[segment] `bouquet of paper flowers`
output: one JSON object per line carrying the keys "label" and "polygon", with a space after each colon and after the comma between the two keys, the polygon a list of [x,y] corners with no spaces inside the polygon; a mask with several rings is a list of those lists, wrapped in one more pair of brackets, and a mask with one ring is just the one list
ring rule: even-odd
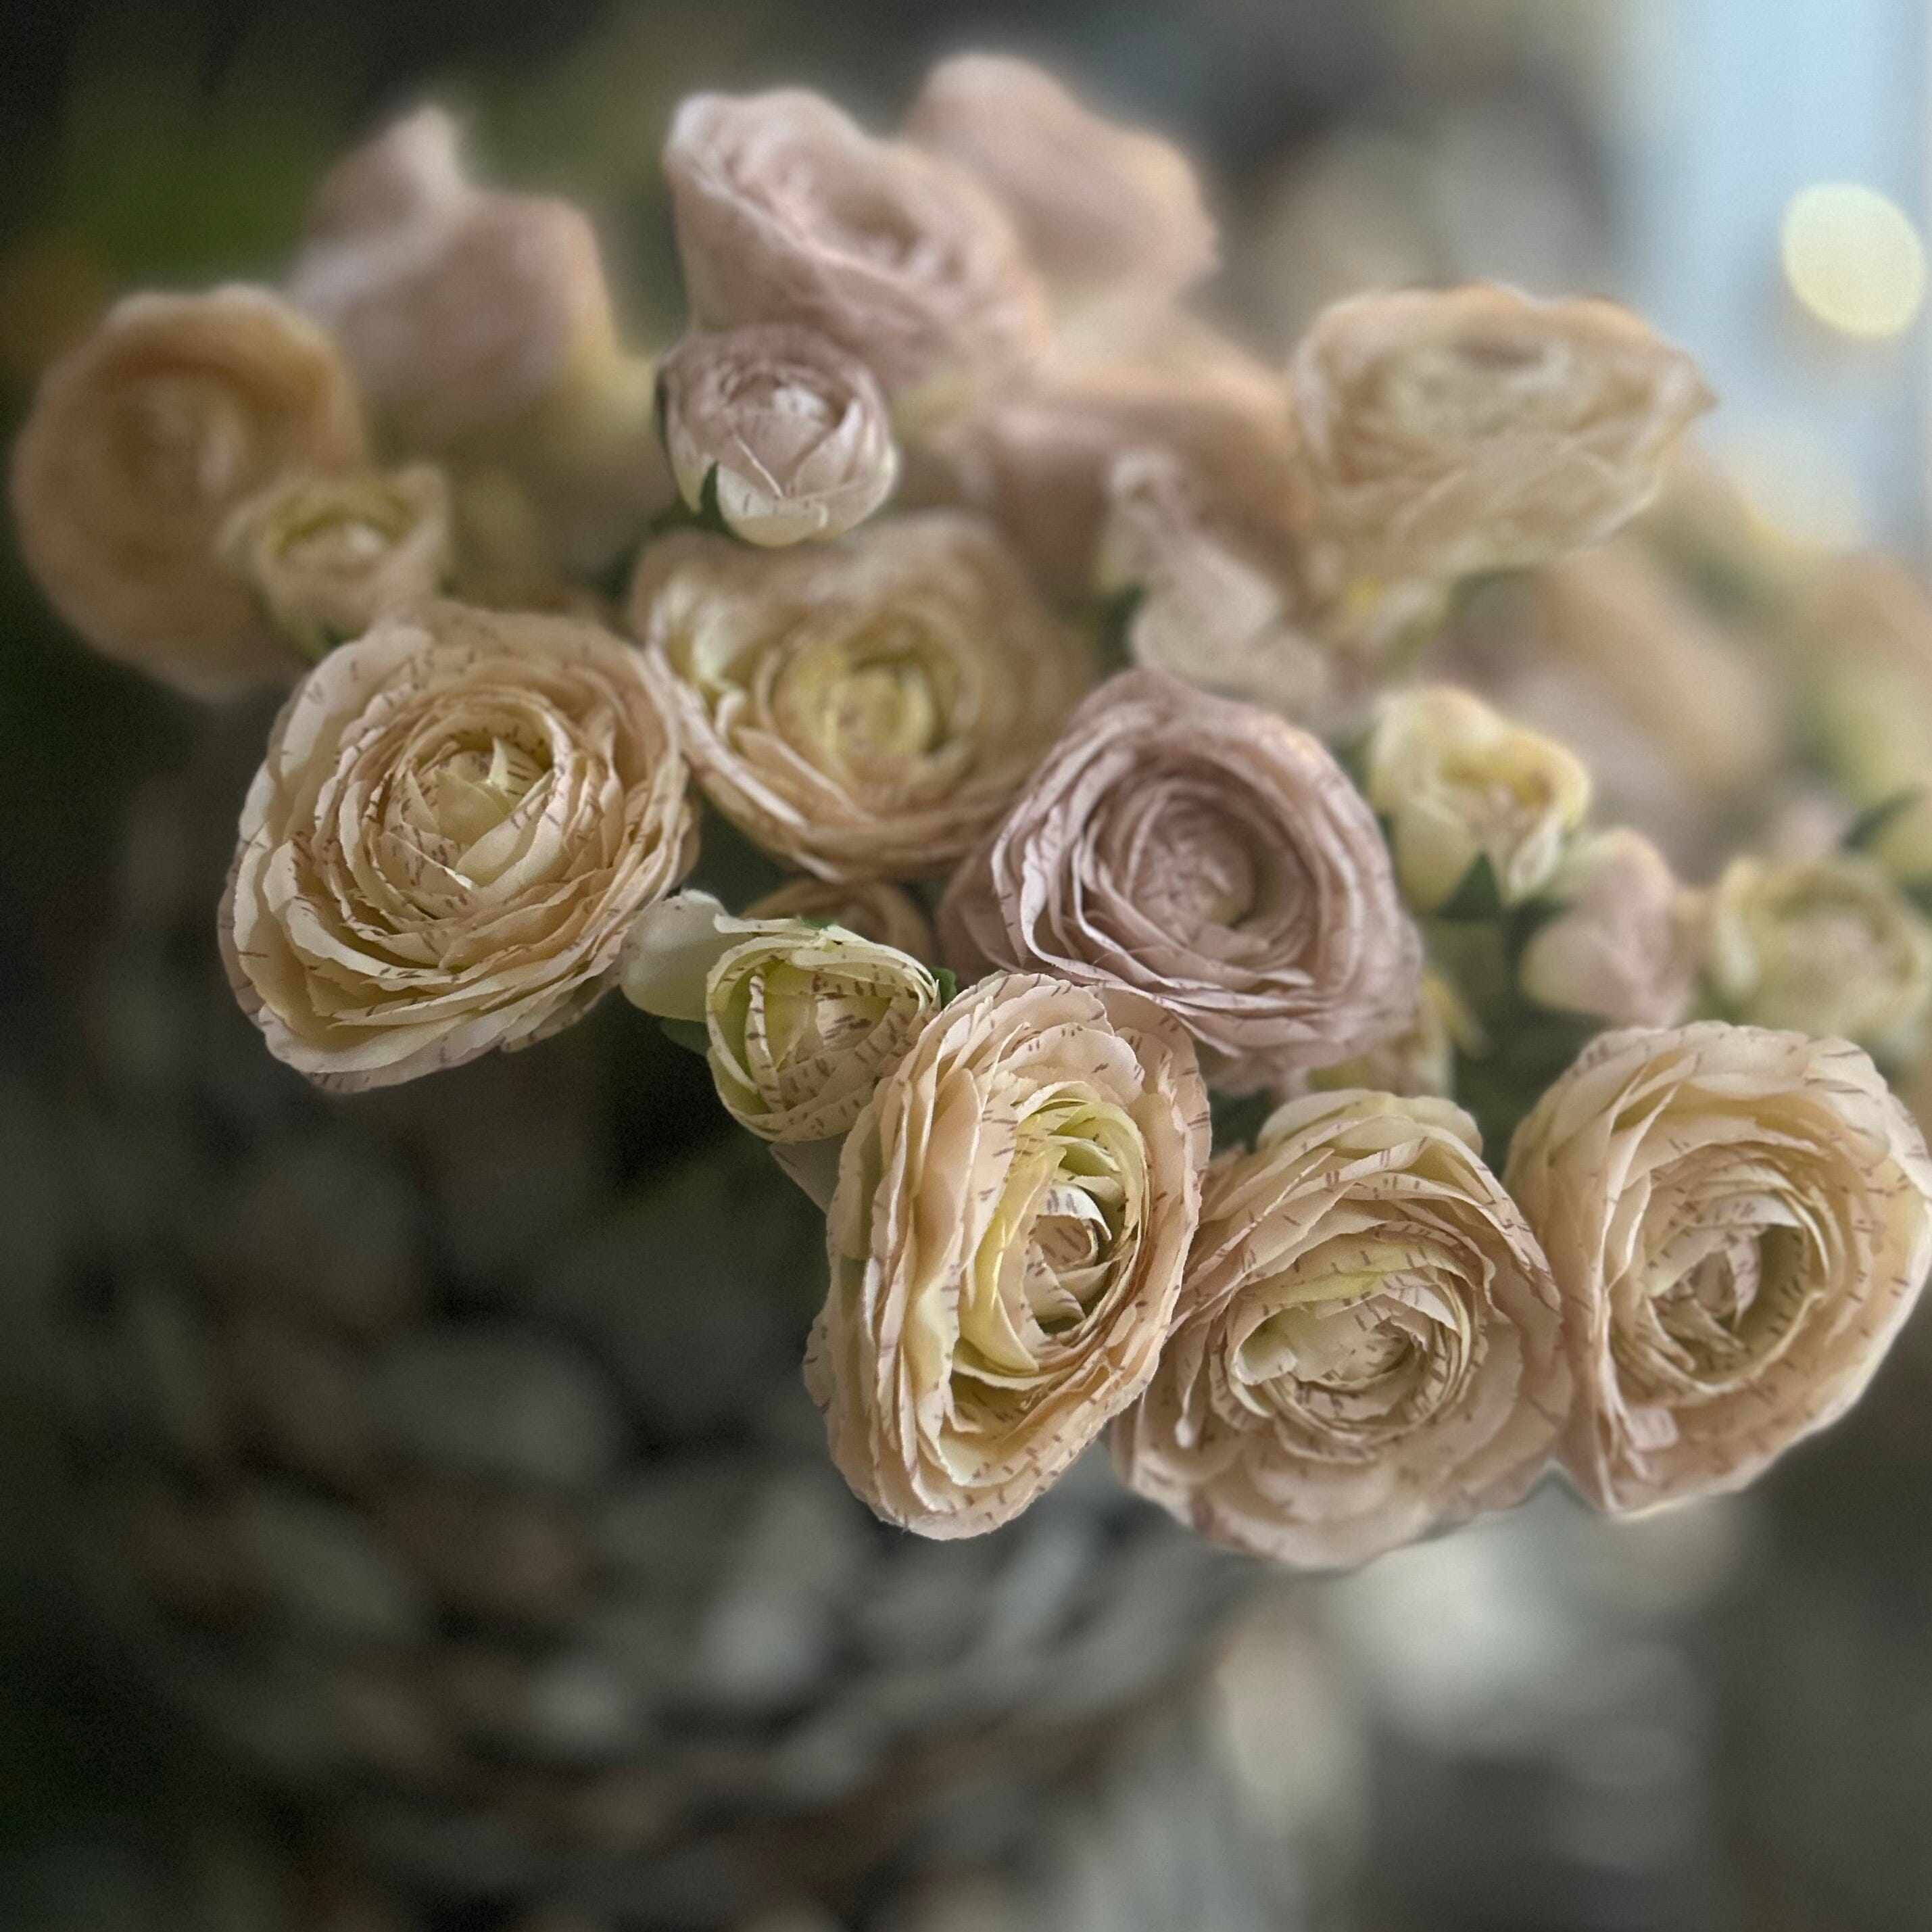
{"label": "bouquet of paper flowers", "polygon": [[[1018,1517],[1102,1436],[1121,1480],[1208,1538],[1296,1566],[1346,1565],[1520,1498],[1553,1463],[1610,1512],[1738,1486],[1856,1399],[1906,1317],[1932,1256],[1932,1162],[1888,1078],[1913,1066],[1932,991],[1922,776],[1932,758],[1916,592],[1880,575],[1806,584],[1702,501],[1676,448],[1711,399],[1690,360],[1606,301],[1539,301],[1493,286],[1369,294],[1327,310],[1277,368],[1180,305],[1217,254],[1201,188],[1172,146],[1100,118],[1023,62],[970,56],[937,68],[890,139],[803,91],[685,101],[664,148],[690,329],[654,362],[620,342],[590,224],[568,203],[478,186],[435,110],[395,124],[328,175],[284,284],[130,297],[49,371],[13,458],[12,498],[25,556],[51,601],[91,644],[200,696],[291,685],[246,802],[218,920],[230,979],[271,1053],[331,1090],[370,1089],[544,1040],[614,989],[708,1061],[720,1101],[824,1211],[829,1284],[802,1368],[838,1472],[880,1517],[932,1538],[974,1536]],[[1824,722],[1805,755],[1828,833],[1739,859],[1694,890],[1642,832],[1594,817],[1592,764],[1436,666],[1493,684],[1502,637],[1590,636],[1598,667],[1643,661],[1659,596],[1760,598]]]}

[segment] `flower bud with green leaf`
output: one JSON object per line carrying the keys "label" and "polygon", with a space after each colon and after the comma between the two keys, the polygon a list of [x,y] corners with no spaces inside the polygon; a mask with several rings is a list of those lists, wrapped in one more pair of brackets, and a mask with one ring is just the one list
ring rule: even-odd
{"label": "flower bud with green leaf", "polygon": [[1591,776],[1572,752],[1552,740],[1510,722],[1469,692],[1450,686],[1422,686],[1396,692],[1385,700],[1365,750],[1366,796],[1388,827],[1400,885],[1414,910],[1453,916],[1486,916],[1523,902],[1549,883],[1591,800]]}

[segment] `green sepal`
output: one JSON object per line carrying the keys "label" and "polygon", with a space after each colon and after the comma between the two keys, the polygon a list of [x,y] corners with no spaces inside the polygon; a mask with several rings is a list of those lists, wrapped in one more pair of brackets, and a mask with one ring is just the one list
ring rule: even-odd
{"label": "green sepal", "polygon": [[1449,921],[1487,921],[1500,918],[1505,908],[1496,871],[1489,853],[1479,854],[1447,901],[1435,910],[1435,916]]}
{"label": "green sepal", "polygon": [[941,1007],[950,1004],[958,996],[960,988],[956,975],[950,968],[942,966],[934,969],[934,976],[938,988]]}
{"label": "green sepal", "polygon": [[1891,826],[1924,796],[1925,787],[1916,784],[1904,788],[1862,812],[1844,833],[1840,844],[1844,850],[1854,852],[1868,851]]}
{"label": "green sepal", "polygon": [[674,1045],[702,1057],[708,1057],[710,1046],[708,1029],[701,1022],[665,1018],[659,1022],[664,1036]]}
{"label": "green sepal", "polygon": [[1234,1096],[1210,1091],[1210,1104],[1213,1151],[1217,1154],[1230,1148],[1252,1149],[1259,1129],[1274,1111],[1278,1102],[1266,1093]]}

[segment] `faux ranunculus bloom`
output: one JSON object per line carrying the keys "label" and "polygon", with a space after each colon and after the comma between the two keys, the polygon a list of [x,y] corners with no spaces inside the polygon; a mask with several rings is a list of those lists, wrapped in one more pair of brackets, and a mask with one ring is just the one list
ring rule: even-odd
{"label": "faux ranunculus bloom", "polygon": [[1044,350],[1049,326],[1044,292],[1009,218],[989,194],[965,172],[905,143],[873,140],[830,102],[806,90],[781,90],[748,97],[696,94],[678,108],[663,154],[688,294],[698,322],[712,328],[778,321],[803,324],[834,340],[866,364],[895,398],[951,394],[980,380],[1007,373]]}
{"label": "faux ranunculus bloom", "polygon": [[898,1063],[941,1000],[934,975],[914,957],[836,926],[818,928],[787,922],[788,930],[752,934],[730,947],[712,969],[706,981],[705,1012],[712,1076],[721,1101],[738,1122],[764,1139],[784,1142],[816,1142],[842,1134],[851,1126],[882,1076]]}
{"label": "faux ranunculus bloom", "polygon": [[932,1538],[962,1538],[994,1528],[1022,1512],[1142,1389],[1152,1372],[1172,1313],[1197,1216],[1210,1138],[1206,1102],[1186,1036],[1151,1004],[1118,988],[1087,988],[1039,975],[990,978],[938,1012],[871,1100],[846,1140],[827,1222],[831,1286],[807,1354],[806,1384],[826,1417],[832,1457],[854,1490],[884,1519]]}
{"label": "faux ranunculus bloom", "polygon": [[885,400],[869,370],[854,356],[814,331],[795,324],[772,323],[686,337],[658,365],[665,443],[682,500],[697,510],[714,475],[717,512],[733,535],[766,548],[836,537],[865,520],[892,494],[898,463]]}
{"label": "faux ranunculus bloom", "polygon": [[1625,310],[1601,300],[1537,301],[1504,288],[1476,286],[1370,295],[1336,304],[1317,318],[1293,356],[1289,381],[1301,434],[1300,460],[1324,520],[1363,572],[1388,577],[1446,578],[1534,564],[1604,538],[1646,506],[1660,485],[1663,461],[1684,430],[1713,401],[1694,363]]}
{"label": "faux ranunculus bloom", "polygon": [[1384,844],[1366,803],[1319,742],[1277,716],[1198,692],[1157,673],[1136,671],[1111,680],[1084,705],[996,830],[952,880],[938,914],[942,951],[963,980],[991,968],[1046,970],[1084,985],[1130,986],[1164,1007],[1196,1040],[1209,1082],[1237,1092],[1263,1089],[1400,1031],[1412,1016],[1420,969],[1418,938],[1399,905]]}
{"label": "faux ranunculus bloom", "polygon": [[758,899],[745,910],[748,919],[820,919],[908,954],[929,964],[938,962],[938,951],[931,921],[917,899],[902,887],[881,880],[866,880],[844,884],[819,880],[807,875],[792,879]]}
{"label": "faux ranunculus bloom", "polygon": [[230,566],[251,585],[278,631],[313,658],[342,640],[362,634],[381,614],[434,596],[445,587],[454,566],[450,493],[442,472],[429,465],[413,465],[391,473],[358,470],[330,476],[302,476],[274,486],[237,508],[221,532],[220,547]]}
{"label": "faux ranunculus bloom", "polygon": [[1520,1501],[1546,1465],[1569,1405],[1558,1296],[1534,1236],[1480,1156],[1474,1123],[1446,1101],[1346,1090],[1292,1101],[1270,1118],[1252,1153],[1219,1161],[1211,1172],[1174,1327],[1149,1389],[1112,1432],[1114,1462],[1126,1481],[1203,1535],[1253,1554],[1310,1568],[1354,1564],[1445,1524]]}
{"label": "faux ranunculus bloom", "polygon": [[958,164],[980,180],[1012,216],[1034,261],[1055,286],[1076,297],[1120,290],[1152,298],[1171,296],[1213,268],[1216,257],[1216,236],[1192,164],[1170,142],[1100,117],[1076,100],[1052,76],[1030,62],[1012,58],[973,53],[942,62],[930,72],[908,116],[904,132],[914,142]]}
{"label": "faux ranunculus bloom", "polygon": [[1912,1306],[1932,1258],[1932,1168],[1918,1130],[1863,1052],[1844,1042],[1706,1022],[1676,1030],[1628,1030],[1598,1036],[1516,1130],[1506,1183],[1540,1241],[1566,1304],[1566,1332],[1576,1394],[1562,1459],[1582,1492],[1599,1508],[1618,1513],[1744,1485],[1791,1444],[1841,1414],[1860,1394]]}
{"label": "faux ranunculus bloom", "polygon": [[1114,466],[1122,457],[1142,451],[1162,454],[1182,465],[1202,498],[1203,517],[1240,553],[1297,562],[1302,540],[1295,521],[1293,433],[1285,387],[1276,373],[1207,329],[1182,330],[1174,340],[1106,342],[1099,352],[1058,349],[1023,380],[989,391],[962,416],[932,431],[917,444],[908,486],[934,500],[963,502],[998,520],[1049,594],[1070,599],[1091,592]]}
{"label": "faux ranunculus bloom", "polygon": [[1504,718],[1471,693],[1451,686],[1422,686],[1394,692],[1384,700],[1365,752],[1366,794],[1388,824],[1396,872],[1406,898],[1420,911],[1434,911],[1452,900],[1479,860],[1487,860],[1501,904],[1513,907],[1548,884],[1590,802],[1589,772],[1565,746]]}
{"label": "faux ranunculus bloom", "polygon": [[320,186],[312,207],[308,235],[290,276],[292,299],[326,324],[341,345],[374,412],[411,449],[453,450],[526,428],[533,413],[592,365],[615,357],[615,326],[595,232],[582,211],[558,199],[480,190],[464,178],[448,118],[426,109],[346,158]]}
{"label": "faux ranunculus bloom", "polygon": [[274,634],[248,588],[216,554],[218,534],[237,506],[279,478],[353,469],[365,459],[364,430],[352,381],[326,338],[269,291],[231,286],[195,296],[144,293],[122,301],[88,338],[46,371],[13,454],[10,494],[22,554],[35,578],[66,620],[95,647],[198,697],[218,698],[292,678],[301,662]]}
{"label": "faux ranunculus bloom", "polygon": [[1877,864],[1858,854],[1838,852],[1820,859],[1774,863],[1745,856],[1732,862],[1711,893],[1706,970],[1711,991],[1726,1013],[1750,1024],[1851,1039],[1870,1048],[1910,1054],[1932,999],[1932,928]]}
{"label": "faux ranunculus bloom", "polygon": [[988,526],[962,514],[937,512],[884,519],[832,544],[761,553],[704,532],[679,532],[646,548],[631,595],[630,614],[711,802],[775,856],[826,880],[909,879],[942,873],[982,837],[1003,812],[1091,679],[1090,652],[1040,603],[1013,557]]}
{"label": "faux ranunculus bloom", "polygon": [[695,857],[695,831],[676,728],[660,710],[635,650],[596,626],[570,619],[492,613],[434,602],[392,617],[321,659],[284,709],[243,809],[238,847],[220,912],[224,954],[236,994],[277,1056],[323,1086],[345,1091],[394,1083],[544,1036],[578,1016],[609,983],[628,927],[642,909],[670,890]]}
{"label": "faux ranunculus bloom", "polygon": [[1552,896],[1566,902],[1564,909],[1538,928],[1523,946],[1518,976],[1523,992],[1543,1006],[1603,1019],[1614,1025],[1671,1025],[1683,1018],[1689,1006],[1704,945],[1706,923],[1702,897],[1681,885],[1656,846],[1636,832],[1618,827],[1580,844],[1550,882]]}

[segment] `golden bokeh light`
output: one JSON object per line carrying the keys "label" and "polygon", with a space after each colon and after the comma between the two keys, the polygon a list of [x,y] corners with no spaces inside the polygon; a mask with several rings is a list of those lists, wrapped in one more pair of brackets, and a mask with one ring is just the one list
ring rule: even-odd
{"label": "golden bokeh light", "polygon": [[1917,226],[1898,203],[1877,190],[1855,182],[1828,182],[1805,188],[1788,203],[1781,226],[1780,254],[1786,280],[1798,302],[1815,319],[1839,333],[1870,340],[1895,337],[1910,326],[1923,305],[1927,283],[1926,253]]}

